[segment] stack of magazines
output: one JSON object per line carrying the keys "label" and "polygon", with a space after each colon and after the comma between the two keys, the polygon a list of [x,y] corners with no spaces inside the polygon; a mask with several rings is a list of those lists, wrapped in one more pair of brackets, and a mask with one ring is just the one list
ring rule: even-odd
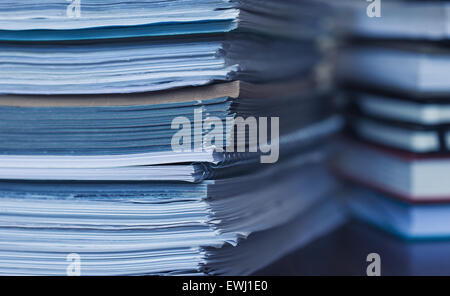
{"label": "stack of magazines", "polygon": [[385,229],[407,238],[425,238],[448,237],[450,233],[448,221],[450,217],[450,128],[450,51],[448,47],[448,29],[450,20],[445,12],[450,9],[450,3],[443,1],[383,1],[380,18],[373,12],[380,7],[373,6],[366,12],[366,8],[354,1],[346,1],[341,8],[353,12],[353,18],[348,17],[341,27],[351,38],[341,53],[338,63],[338,77],[346,88],[349,99],[347,113],[350,124],[350,136],[343,143],[343,150],[337,166],[342,175],[366,187],[353,193],[349,202],[357,215]]}
{"label": "stack of magazines", "polygon": [[334,150],[328,142],[343,124],[331,106],[333,91],[323,70],[326,63],[319,38],[327,35],[327,8],[313,1],[201,0],[109,0],[5,1],[0,2],[0,135],[0,275],[131,275],[250,274],[290,251],[329,231],[343,220],[341,209],[331,198],[338,185],[326,166]]}

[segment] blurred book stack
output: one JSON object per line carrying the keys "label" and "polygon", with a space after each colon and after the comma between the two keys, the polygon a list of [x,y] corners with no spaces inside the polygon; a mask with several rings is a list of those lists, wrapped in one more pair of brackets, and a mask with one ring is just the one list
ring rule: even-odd
{"label": "blurred book stack", "polygon": [[346,139],[342,143],[342,153],[336,165],[341,175],[365,188],[352,192],[349,203],[358,216],[403,237],[416,239],[449,237],[450,228],[447,222],[450,217],[450,107],[448,98],[450,94],[450,51],[448,44],[450,19],[446,13],[450,8],[450,3],[445,1],[391,1],[383,0],[379,17],[375,17],[376,6],[358,1],[343,1],[339,7],[346,18],[340,22],[340,27],[347,40],[338,58],[337,77],[345,88],[348,100],[347,113],[349,128]]}
{"label": "blurred book stack", "polygon": [[328,142],[343,124],[330,105],[334,94],[327,80],[325,59],[319,40],[326,35],[327,7],[312,1],[200,0],[126,1],[22,1],[0,2],[0,132],[2,139],[0,143],[0,275],[58,275],[227,274],[231,275],[250,274],[283,255],[336,227],[342,220],[341,208],[332,201],[332,193],[339,187],[326,166],[334,147]]}

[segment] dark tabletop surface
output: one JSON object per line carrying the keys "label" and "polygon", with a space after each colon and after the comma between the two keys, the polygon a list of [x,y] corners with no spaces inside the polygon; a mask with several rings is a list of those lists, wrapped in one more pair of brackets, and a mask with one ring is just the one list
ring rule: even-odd
{"label": "dark tabletop surface", "polygon": [[406,241],[359,221],[351,221],[326,236],[319,239],[289,254],[267,267],[259,271],[255,275],[293,276],[298,275],[366,275],[366,269],[369,264],[366,260],[369,253],[376,253],[380,255],[381,263],[381,275],[450,275],[450,240],[444,241]]}

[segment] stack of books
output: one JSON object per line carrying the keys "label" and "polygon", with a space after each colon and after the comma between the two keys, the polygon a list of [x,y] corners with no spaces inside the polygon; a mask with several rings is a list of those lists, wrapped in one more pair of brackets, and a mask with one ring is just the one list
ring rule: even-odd
{"label": "stack of books", "polygon": [[199,0],[89,1],[15,1],[0,2],[0,135],[0,275],[123,275],[250,274],[288,252],[337,226],[343,219],[341,208],[332,201],[332,193],[339,187],[326,165],[334,149],[327,143],[343,124],[330,105],[334,95],[323,74],[324,56],[318,39],[326,35],[327,8],[313,1]]}
{"label": "stack of books", "polygon": [[450,91],[450,51],[446,43],[449,36],[447,30],[450,20],[444,12],[450,8],[450,3],[425,1],[383,1],[380,18],[364,15],[365,8],[353,1],[346,1],[346,8],[353,12],[353,18],[348,17],[341,27],[350,37],[346,47],[342,49],[338,63],[337,74],[342,84],[346,87],[349,101],[347,111],[350,127],[349,136],[343,143],[342,155],[336,164],[340,174],[366,187],[353,193],[348,201],[357,215],[383,228],[407,238],[426,238],[449,237],[450,228],[447,222],[450,217],[450,185],[448,178],[450,171],[450,108],[448,98]]}

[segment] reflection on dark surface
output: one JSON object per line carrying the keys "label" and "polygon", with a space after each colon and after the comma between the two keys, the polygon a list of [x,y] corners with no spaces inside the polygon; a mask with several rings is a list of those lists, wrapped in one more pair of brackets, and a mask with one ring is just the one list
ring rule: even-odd
{"label": "reflection on dark surface", "polygon": [[450,275],[450,240],[444,241],[406,241],[386,233],[371,226],[358,221],[353,221],[344,225],[332,233],[288,255],[269,266],[254,274],[259,276],[270,275],[284,275],[288,276],[301,275],[366,275],[366,268],[370,263],[366,262],[367,255],[371,253],[378,253],[381,258],[381,275]]}

